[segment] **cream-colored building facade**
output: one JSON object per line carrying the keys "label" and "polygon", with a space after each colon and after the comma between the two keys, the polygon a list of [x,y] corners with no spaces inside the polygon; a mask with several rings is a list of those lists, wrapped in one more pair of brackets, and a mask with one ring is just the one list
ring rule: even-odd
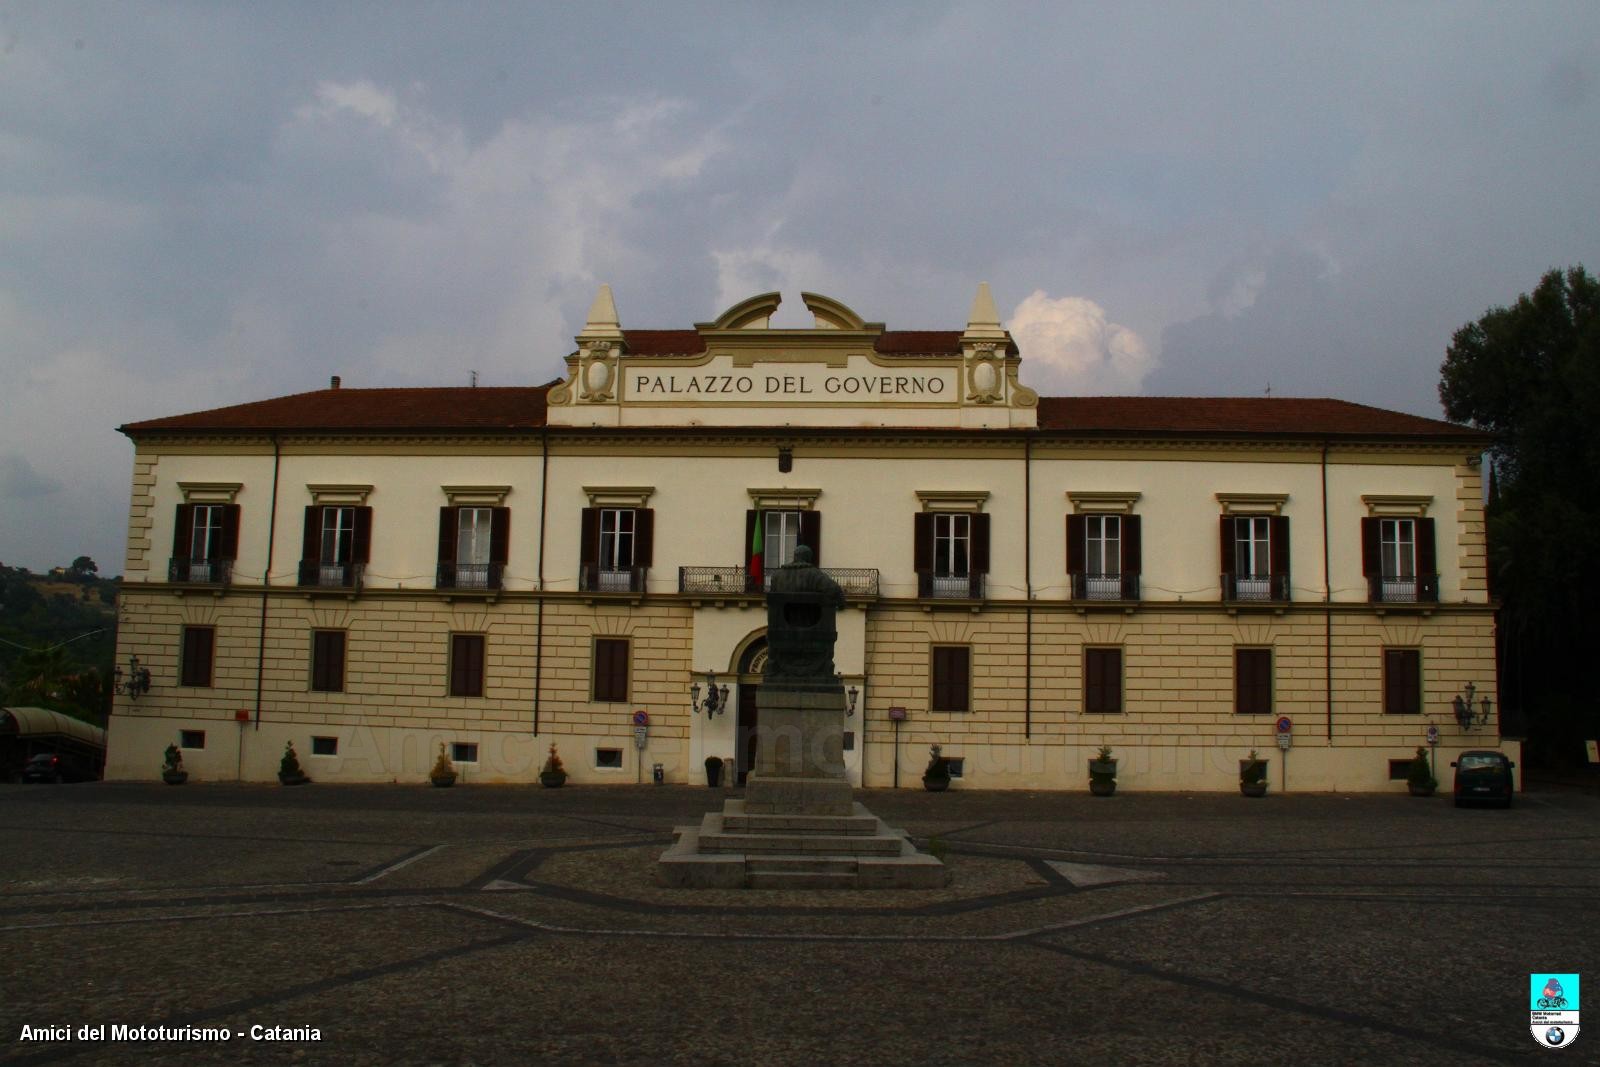
{"label": "cream-colored building facade", "polygon": [[115,700],[107,777],[154,778],[173,742],[194,780],[270,780],[289,741],[316,781],[421,781],[443,743],[467,782],[533,781],[553,743],[575,782],[704,782],[708,756],[748,769],[764,652],[763,577],[805,543],[847,592],[835,663],[855,703],[846,724],[848,773],[857,785],[916,787],[932,743],[958,762],[956,788],[1086,789],[1085,760],[1111,745],[1123,790],[1230,790],[1252,748],[1270,759],[1273,789],[1385,791],[1434,726],[1439,768],[1463,748],[1517,748],[1489,721],[1463,729],[1450,703],[1467,685],[1494,694],[1494,618],[1486,586],[1479,434],[1467,428],[1329,399],[1040,397],[1019,380],[1025,361],[982,286],[961,331],[891,331],[829,298],[803,293],[814,327],[772,328],[778,293],[754,297],[691,330],[625,330],[603,286],[559,383],[519,388],[330,389],[124,426],[136,449],[117,656],[151,670],[151,690]]}

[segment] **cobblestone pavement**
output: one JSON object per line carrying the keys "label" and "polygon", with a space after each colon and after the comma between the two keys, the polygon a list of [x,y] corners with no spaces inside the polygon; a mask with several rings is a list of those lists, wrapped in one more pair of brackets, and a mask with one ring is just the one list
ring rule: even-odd
{"label": "cobblestone pavement", "polygon": [[[723,793],[682,787],[512,788],[98,784],[0,788],[0,1062],[923,1064],[1495,1064],[1548,1061],[1527,1027],[1527,975],[1539,968],[1600,978],[1600,798],[1572,792],[1527,793],[1511,811],[1454,809],[1448,797],[1279,795],[1253,801],[1235,795],[859,792],[870,810],[948,855],[955,877],[948,889],[898,893],[667,890],[652,884],[653,863],[679,826],[720,805]],[[159,1028],[201,1030],[196,1039],[161,1039]],[[1594,1024],[1578,1044],[1600,1049],[1600,1008]]]}

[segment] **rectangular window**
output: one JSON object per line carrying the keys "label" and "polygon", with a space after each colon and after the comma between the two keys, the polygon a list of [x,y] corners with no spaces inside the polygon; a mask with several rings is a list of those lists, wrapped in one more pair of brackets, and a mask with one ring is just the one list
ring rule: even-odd
{"label": "rectangular window", "polygon": [[1235,712],[1239,714],[1269,714],[1272,710],[1272,650],[1268,648],[1237,648],[1235,652]]}
{"label": "rectangular window", "polygon": [[933,646],[931,650],[931,695],[930,710],[937,712],[968,712],[971,706],[970,689],[970,674],[971,650],[969,646]]}
{"label": "rectangular window", "polygon": [[596,748],[595,753],[595,763],[597,768],[606,769],[621,769],[623,765],[623,750],[619,748]]}
{"label": "rectangular window", "polygon": [[181,685],[191,687],[208,687],[212,686],[215,631],[213,627],[199,626],[185,626],[182,632]]}
{"label": "rectangular window", "polygon": [[1248,579],[1266,579],[1270,574],[1270,519],[1266,517],[1240,517],[1235,519],[1235,572],[1241,581]]}
{"label": "rectangular window", "polygon": [[598,590],[628,592],[632,586],[632,570],[634,566],[635,522],[635,510],[630,508],[602,508],[600,512]]}
{"label": "rectangular window", "polygon": [[338,738],[331,736],[317,736],[313,735],[311,739],[311,755],[329,757],[338,756]]}
{"label": "rectangular window", "polygon": [[[461,507],[458,511],[458,529],[456,551],[456,563],[460,566],[486,567],[491,559],[493,508],[485,507]],[[458,575],[458,585],[465,584]]]}
{"label": "rectangular window", "polygon": [[346,638],[345,632],[341,630],[315,630],[312,635],[311,689],[317,692],[340,692],[344,690]]}
{"label": "rectangular window", "polygon": [[483,634],[452,634],[450,650],[449,689],[450,696],[482,697],[484,689],[485,638]]}
{"label": "rectangular window", "polygon": [[960,778],[964,777],[964,757],[946,757],[945,764],[949,778]]}
{"label": "rectangular window", "polygon": [[969,573],[970,515],[959,513],[935,513],[934,518],[934,573],[936,577],[964,577]]}
{"label": "rectangular window", "polygon": [[594,642],[592,682],[592,700],[599,702],[626,702],[628,698],[628,673],[629,643],[628,639],[608,638],[596,638]]}
{"label": "rectangular window", "polygon": [[1087,515],[1085,519],[1085,599],[1117,600],[1122,598],[1121,561],[1121,517],[1113,515]]}
{"label": "rectangular window", "polygon": [[202,730],[181,730],[180,735],[180,747],[184,749],[190,749],[203,750],[206,746],[206,733]]}
{"label": "rectangular window", "polygon": [[1122,712],[1122,650],[1118,648],[1084,648],[1084,712],[1109,714]]}
{"label": "rectangular window", "polygon": [[477,743],[459,742],[453,742],[451,746],[451,761],[459,763],[477,763],[479,747]]}
{"label": "rectangular window", "polygon": [[1384,712],[1392,714],[1419,714],[1422,709],[1420,659],[1420,649],[1385,649],[1383,655]]}
{"label": "rectangular window", "polygon": [[1416,552],[1415,521],[1410,519],[1382,519],[1379,524],[1380,536],[1380,554],[1382,574],[1386,579],[1414,578],[1416,574]]}
{"label": "rectangular window", "polygon": [[216,560],[221,554],[224,505],[196,505],[193,509],[193,526],[190,558],[194,563]]}
{"label": "rectangular window", "polygon": [[773,571],[793,561],[795,549],[800,543],[801,512],[769,510],[761,512],[764,519],[763,558],[764,573],[770,585],[770,578]]}
{"label": "rectangular window", "polygon": [[1388,781],[1408,781],[1412,759],[1388,759]]}
{"label": "rectangular window", "polygon": [[[353,558],[355,524],[355,508],[346,506],[324,506],[322,510],[322,523],[320,553],[319,560],[326,565],[343,564],[351,562]],[[338,578],[342,581],[342,569]]]}

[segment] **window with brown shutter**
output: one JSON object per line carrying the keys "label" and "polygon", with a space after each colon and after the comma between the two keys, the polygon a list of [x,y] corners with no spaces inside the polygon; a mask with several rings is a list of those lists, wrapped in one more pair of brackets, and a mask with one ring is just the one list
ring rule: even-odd
{"label": "window with brown shutter", "polygon": [[343,630],[315,630],[312,636],[312,651],[311,690],[318,692],[340,692],[344,690],[346,635]]}
{"label": "window with brown shutter", "polygon": [[965,712],[971,709],[970,686],[970,646],[936,646],[931,647],[931,687],[930,710],[937,712]]}
{"label": "window with brown shutter", "polygon": [[208,626],[185,626],[182,631],[182,655],[180,684],[189,687],[211,687],[213,683],[213,670],[215,629]]}
{"label": "window with brown shutter", "polygon": [[458,634],[451,634],[449,677],[450,681],[449,692],[451,696],[482,697],[484,690],[485,639],[483,634]]}
{"label": "window with brown shutter", "polygon": [[1084,710],[1088,713],[1114,714],[1122,712],[1122,650],[1118,648],[1085,648],[1083,664],[1084,672]]}
{"label": "window with brown shutter", "polygon": [[1422,709],[1420,660],[1420,649],[1385,649],[1383,657],[1384,712],[1394,714],[1419,714]]}
{"label": "window with brown shutter", "polygon": [[628,702],[629,640],[620,638],[595,638],[593,649],[592,699],[597,702]]}
{"label": "window with brown shutter", "polygon": [[1272,712],[1272,650],[1268,648],[1237,648],[1235,652],[1235,712],[1239,714],[1266,714]]}

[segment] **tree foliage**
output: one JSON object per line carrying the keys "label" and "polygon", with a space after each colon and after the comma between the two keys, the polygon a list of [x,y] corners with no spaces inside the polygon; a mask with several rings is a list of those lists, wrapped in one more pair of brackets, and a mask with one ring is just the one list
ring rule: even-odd
{"label": "tree foliage", "polygon": [[1495,482],[1488,512],[1489,560],[1494,591],[1501,600],[1502,700],[1510,710],[1524,712],[1531,741],[1569,755],[1584,737],[1596,737],[1595,714],[1582,694],[1593,683],[1586,670],[1597,634],[1592,612],[1600,589],[1600,359],[1600,285],[1580,266],[1546,273],[1536,288],[1509,307],[1497,307],[1455,333],[1441,370],[1440,397],[1448,417],[1495,433],[1490,470]]}

